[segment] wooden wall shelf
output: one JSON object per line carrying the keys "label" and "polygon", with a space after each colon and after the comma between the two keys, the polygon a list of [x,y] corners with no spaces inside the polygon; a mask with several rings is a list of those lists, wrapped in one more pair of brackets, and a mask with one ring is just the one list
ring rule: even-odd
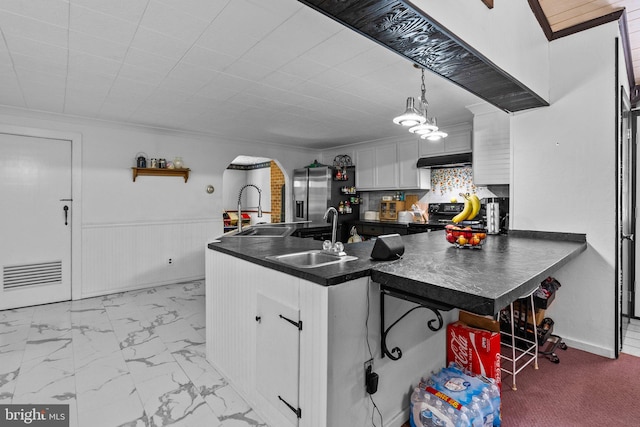
{"label": "wooden wall shelf", "polygon": [[139,175],[156,176],[180,176],[184,178],[184,182],[186,183],[189,177],[190,169],[188,168],[175,169],[155,168],[142,168],[132,167],[133,177],[133,183]]}

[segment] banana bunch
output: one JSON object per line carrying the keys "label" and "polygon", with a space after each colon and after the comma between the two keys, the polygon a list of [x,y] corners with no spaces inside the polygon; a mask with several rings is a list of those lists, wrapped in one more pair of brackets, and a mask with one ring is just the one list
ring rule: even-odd
{"label": "banana bunch", "polygon": [[465,220],[471,220],[476,217],[480,210],[481,204],[480,200],[476,194],[460,193],[460,194],[464,199],[464,207],[462,211],[454,217],[452,218],[452,222],[457,224]]}

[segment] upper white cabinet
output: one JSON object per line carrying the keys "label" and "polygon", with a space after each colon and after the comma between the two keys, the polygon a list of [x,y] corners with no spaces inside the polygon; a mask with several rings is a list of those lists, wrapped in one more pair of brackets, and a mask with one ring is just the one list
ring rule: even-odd
{"label": "upper white cabinet", "polygon": [[355,149],[356,187],[360,190],[385,190],[408,189],[430,189],[430,171],[426,169],[420,169],[416,167],[419,156],[419,145],[417,137],[411,135],[409,140]]}
{"label": "upper white cabinet", "polygon": [[474,113],[473,126],[473,176],[474,184],[481,185],[509,184],[511,159],[510,148],[510,116],[506,113],[489,104],[484,103],[466,107]]}
{"label": "upper white cabinet", "polygon": [[472,151],[472,128],[470,122],[458,125],[443,127],[443,130],[448,133],[448,137],[437,141],[430,141],[426,139],[420,139],[419,152],[419,157],[427,157],[448,154],[467,153]]}
{"label": "upper white cabinet", "polygon": [[398,184],[399,188],[404,189],[430,189],[431,169],[421,168],[417,168],[417,162],[419,155],[419,143],[418,138],[414,140],[397,144],[398,175],[399,173]]}
{"label": "upper white cabinet", "polygon": [[355,152],[356,187],[360,190],[375,188],[375,152],[373,147],[366,148],[358,149]]}
{"label": "upper white cabinet", "polygon": [[393,189],[397,188],[397,170],[396,143],[356,149],[355,154],[356,160],[355,164],[356,168],[356,187],[360,190],[387,189]]}

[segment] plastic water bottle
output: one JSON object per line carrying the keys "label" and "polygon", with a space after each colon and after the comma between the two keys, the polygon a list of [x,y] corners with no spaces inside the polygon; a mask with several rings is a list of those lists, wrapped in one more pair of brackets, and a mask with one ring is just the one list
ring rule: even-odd
{"label": "plastic water bottle", "polygon": [[467,407],[463,406],[464,407],[461,407],[457,418],[455,423],[455,427],[471,427],[472,425],[470,419],[469,413],[469,409]]}
{"label": "plastic water bottle", "polygon": [[491,383],[488,388],[488,392],[491,399],[492,406],[494,411],[494,421],[493,419],[494,426],[501,426],[501,415],[500,411],[501,407],[501,399],[500,390],[495,383]]}
{"label": "plastic water bottle", "polygon": [[469,411],[471,415],[470,419],[472,427],[483,427],[484,423],[482,411],[479,404],[479,398],[475,395],[472,399],[472,403],[469,407]]}
{"label": "plastic water bottle", "polygon": [[424,392],[418,387],[416,387],[411,395],[410,402],[411,420],[409,420],[413,422],[413,427],[423,427],[419,425],[420,421],[420,414],[424,407],[424,398],[423,400]]}
{"label": "plastic water bottle", "polygon": [[486,427],[493,427],[494,423],[494,410],[491,403],[491,399],[489,395],[487,390],[485,389],[482,393],[479,399],[480,401],[480,407],[482,411],[483,415],[484,425]]}
{"label": "plastic water bottle", "polygon": [[434,427],[433,419],[433,415],[430,409],[426,408],[421,411],[419,419],[421,423],[421,427]]}

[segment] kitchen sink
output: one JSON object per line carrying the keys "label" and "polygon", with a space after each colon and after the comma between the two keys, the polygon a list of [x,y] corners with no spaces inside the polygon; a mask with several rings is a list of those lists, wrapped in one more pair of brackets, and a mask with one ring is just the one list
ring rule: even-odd
{"label": "kitchen sink", "polygon": [[266,259],[278,262],[300,268],[312,268],[336,264],[356,260],[357,257],[348,255],[344,256],[340,256],[322,251],[323,250],[311,250],[300,252],[274,256],[267,256]]}
{"label": "kitchen sink", "polygon": [[283,226],[253,226],[253,227],[245,229],[241,232],[229,235],[229,237],[283,237],[287,236],[293,232],[293,227]]}

